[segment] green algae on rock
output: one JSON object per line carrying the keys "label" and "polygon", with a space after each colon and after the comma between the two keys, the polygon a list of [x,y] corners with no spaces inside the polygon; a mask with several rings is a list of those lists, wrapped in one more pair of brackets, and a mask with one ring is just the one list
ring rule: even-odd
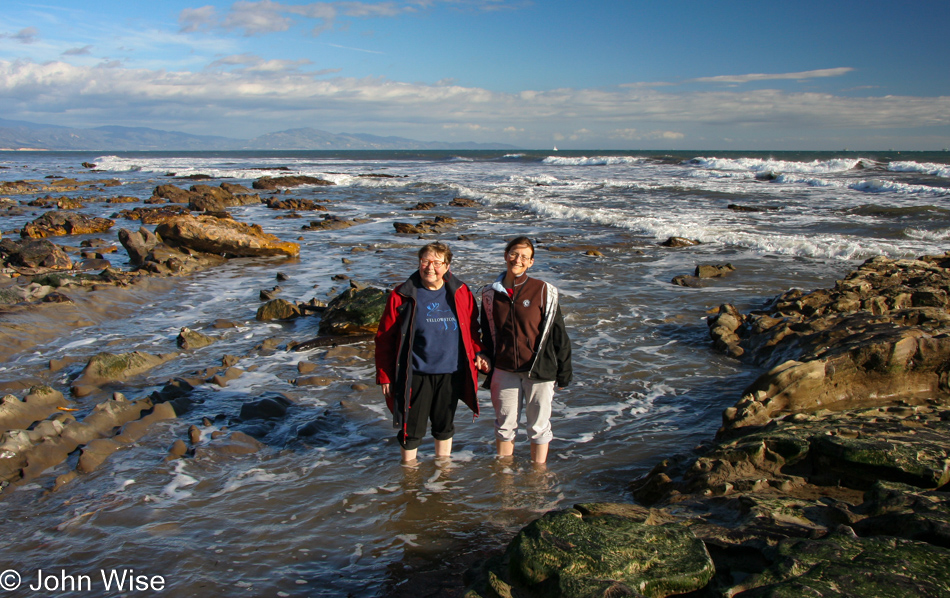
{"label": "green algae on rock", "polygon": [[658,525],[648,525],[633,518],[607,513],[586,515],[578,508],[549,513],[530,524],[517,535],[508,548],[509,570],[514,581],[545,593],[551,589],[556,596],[576,598],[605,595],[608,591],[621,594],[660,597],[697,590],[705,586],[714,574],[713,563],[703,543],[684,525],[673,523]]}
{"label": "green algae on rock", "polygon": [[178,346],[184,350],[194,350],[209,346],[219,340],[186,327],[182,327],[176,341]]}
{"label": "green algae on rock", "polygon": [[950,550],[925,543],[891,537],[859,538],[846,531],[830,535],[822,540],[798,539],[785,540],[778,545],[776,563],[760,574],[751,576],[726,595],[746,598],[798,598],[804,596],[827,596],[863,598],[903,598],[910,596],[937,598],[950,595]]}
{"label": "green algae on rock", "polygon": [[151,354],[138,351],[128,353],[116,354],[101,352],[91,358],[78,379],[74,382],[74,387],[87,385],[96,386],[106,383],[126,380],[137,375],[145,372],[159,365],[177,357],[178,353]]}
{"label": "green algae on rock", "polygon": [[387,302],[388,293],[378,288],[367,287],[361,289],[349,288],[329,302],[322,316],[319,328],[320,333],[338,335],[375,333]]}

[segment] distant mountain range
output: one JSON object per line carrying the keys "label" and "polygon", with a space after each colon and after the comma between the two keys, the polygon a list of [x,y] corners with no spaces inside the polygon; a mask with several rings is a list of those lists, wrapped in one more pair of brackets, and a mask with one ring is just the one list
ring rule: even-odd
{"label": "distant mountain range", "polygon": [[388,150],[407,149],[411,150],[466,149],[517,149],[506,144],[463,142],[459,143],[429,142],[397,137],[383,137],[366,134],[335,134],[312,128],[291,129],[264,135],[249,140],[215,136],[198,135],[140,127],[106,126],[84,129],[9,120],[0,118],[0,150],[40,149],[48,150],[175,151],[190,150],[201,151],[258,150]]}

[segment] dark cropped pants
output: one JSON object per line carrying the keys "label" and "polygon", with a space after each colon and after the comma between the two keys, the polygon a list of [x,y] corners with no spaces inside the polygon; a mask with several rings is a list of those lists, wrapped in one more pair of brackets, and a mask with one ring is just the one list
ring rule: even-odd
{"label": "dark cropped pants", "polygon": [[413,374],[411,385],[410,406],[406,422],[405,433],[401,429],[397,437],[399,444],[405,449],[410,450],[418,448],[426,434],[428,424],[431,420],[432,436],[437,440],[448,440],[454,436],[454,418],[461,392],[461,384],[462,376],[457,372],[446,374]]}

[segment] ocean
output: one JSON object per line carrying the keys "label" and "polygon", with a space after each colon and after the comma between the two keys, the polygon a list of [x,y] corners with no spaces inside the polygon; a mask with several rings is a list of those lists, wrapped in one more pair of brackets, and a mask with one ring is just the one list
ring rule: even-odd
{"label": "ocean", "polygon": [[[437,568],[463,555],[503,546],[522,527],[545,512],[584,502],[629,500],[628,483],[668,456],[687,451],[716,434],[722,413],[763,370],[714,352],[704,318],[723,302],[752,310],[789,288],[825,288],[870,257],[910,258],[950,250],[950,152],[642,152],[592,151],[298,152],[199,153],[1,152],[0,181],[66,176],[80,180],[118,179],[122,185],[52,195],[84,198],[83,214],[109,217],[142,204],[159,184],[245,184],[262,176],[313,175],[336,184],[295,188],[282,196],[314,199],[335,215],[361,223],[338,231],[303,230],[321,212],[292,214],[260,205],[231,208],[232,216],[301,246],[300,259],[246,258],[182,278],[161,279],[127,291],[67,291],[77,306],[5,314],[0,387],[20,397],[32,384],[47,384],[68,394],[70,382],[95,352],[173,352],[182,326],[222,339],[209,347],[189,352],[120,387],[73,400],[80,416],[119,389],[130,399],[144,397],[174,377],[192,377],[235,354],[244,373],[223,387],[208,382],[194,391],[201,401],[179,419],[159,424],[142,440],[113,454],[101,468],[49,493],[54,477],[75,468],[75,457],[25,485],[3,492],[4,568],[34,580],[37,572],[96,576],[102,571],[134,570],[136,575],[162,576],[167,593],[177,596],[383,596],[413,587],[413,571]],[[255,321],[260,290],[281,286],[280,297],[291,301],[330,300],[352,281],[389,288],[415,270],[417,247],[435,238],[448,242],[456,255],[451,268],[475,291],[502,272],[505,241],[521,234],[536,240],[537,256],[531,274],[558,286],[573,347],[574,383],[555,395],[552,448],[546,470],[532,468],[522,431],[513,463],[494,458],[492,412],[487,392],[481,391],[479,419],[460,406],[452,462],[435,463],[430,442],[422,445],[418,467],[403,467],[368,351],[286,350],[287,343],[317,337],[317,316],[284,323]],[[204,441],[238,416],[242,404],[278,392],[296,402],[287,415],[260,437],[265,447],[253,455],[163,460],[168,448],[196,424]],[[394,233],[393,222],[417,222],[439,214],[459,219],[447,233],[419,238]],[[694,289],[671,284],[673,277],[692,274],[698,264],[730,264],[736,271]],[[301,361],[330,382],[324,386],[295,386]],[[33,209],[0,223],[4,237],[43,213]],[[118,229],[138,230],[140,223],[118,217],[111,233],[95,236],[115,242]],[[297,428],[316,419],[324,423],[316,437],[297,437]],[[693,247],[671,248],[659,245],[672,235],[700,242]],[[118,269],[130,268],[122,246],[105,257]],[[55,242],[79,248],[81,236],[54,238]],[[137,197],[134,203],[108,204],[102,197]],[[437,204],[429,211],[406,211],[421,201]],[[456,197],[475,201],[473,207],[448,206]],[[233,328],[208,329],[219,318],[235,323]],[[71,361],[54,372],[50,360]]]}

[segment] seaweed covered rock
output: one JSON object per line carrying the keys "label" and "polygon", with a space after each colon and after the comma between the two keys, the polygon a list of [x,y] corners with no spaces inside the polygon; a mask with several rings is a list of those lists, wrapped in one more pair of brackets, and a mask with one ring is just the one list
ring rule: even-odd
{"label": "seaweed covered rock", "polygon": [[941,405],[915,407],[903,406],[791,415],[771,422],[766,426],[741,428],[695,457],[678,462],[667,460],[634,485],[634,498],[645,504],[676,500],[681,502],[687,496],[731,496],[769,488],[789,490],[807,483],[817,487],[810,492],[821,494],[821,488],[851,488],[861,493],[881,480],[932,490],[950,484],[950,410]]}
{"label": "seaweed covered rock", "polygon": [[97,354],[90,359],[73,386],[74,394],[78,388],[100,386],[108,383],[124,381],[141,374],[178,356],[178,353],[151,354],[138,351],[128,353],[116,354],[102,352]]}
{"label": "seaweed covered rock", "polygon": [[612,516],[585,516],[578,510],[567,510],[548,514],[535,521],[518,534],[509,547],[510,568],[511,574],[531,587],[546,584],[556,585],[559,597],[578,598],[622,591],[653,597],[667,596],[696,590],[706,586],[713,574],[713,563],[703,544],[687,527],[673,523],[657,526],[646,525],[627,518]]}
{"label": "seaweed covered rock", "polygon": [[572,509],[550,512],[528,525],[512,540],[503,558],[487,566],[470,589],[467,596],[555,596],[565,598],[581,598],[611,596],[642,596],[657,598],[699,590],[708,584],[714,573],[713,562],[703,543],[682,523],[659,523],[650,521],[646,510],[611,504],[581,504]]}
{"label": "seaweed covered rock", "polygon": [[731,595],[751,598],[773,596],[833,596],[845,598],[891,597],[898,598],[910,596],[935,598],[950,595],[950,550],[919,542],[894,538],[858,538],[845,529],[823,540],[797,539],[783,541],[777,546],[775,563],[761,573],[748,578],[734,588]]}
{"label": "seaweed covered rock", "polygon": [[348,289],[329,302],[323,313],[319,328],[320,335],[342,335],[375,333],[377,329],[385,307],[388,296],[386,292],[377,288],[367,287],[359,290],[352,288]]}
{"label": "seaweed covered rock", "polygon": [[[668,458],[630,486],[635,499],[655,513],[683,520],[706,545],[716,565],[717,584],[727,596],[763,596],[808,595],[808,591],[826,591],[829,584],[846,583],[865,592],[847,596],[897,596],[914,579],[941,596],[950,581],[950,425],[950,407],[935,400],[926,406],[896,405],[867,409],[789,415],[760,427],[741,427],[713,444],[697,448],[693,454]],[[826,555],[827,563],[795,560],[797,551]],[[882,591],[893,582],[896,594]],[[842,537],[849,546],[842,552]],[[863,578],[869,585],[855,583]]]}

